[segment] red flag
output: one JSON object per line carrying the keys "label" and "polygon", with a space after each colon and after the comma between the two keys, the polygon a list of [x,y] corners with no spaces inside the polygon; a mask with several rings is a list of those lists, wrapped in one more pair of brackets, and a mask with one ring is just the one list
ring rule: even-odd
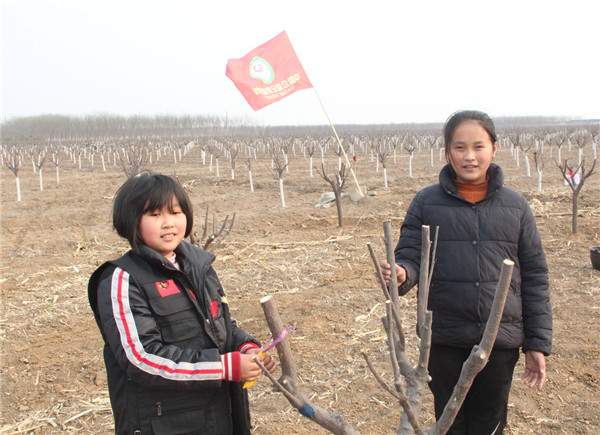
{"label": "red flag", "polygon": [[255,111],[275,102],[301,89],[311,88],[312,86],[291,44],[285,31],[284,31],[239,59],[229,59],[227,63],[226,74],[232,81]]}

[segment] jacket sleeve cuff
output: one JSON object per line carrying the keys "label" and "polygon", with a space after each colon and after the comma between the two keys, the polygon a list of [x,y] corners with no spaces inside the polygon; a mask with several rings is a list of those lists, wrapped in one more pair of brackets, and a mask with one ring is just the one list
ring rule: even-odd
{"label": "jacket sleeve cuff", "polygon": [[238,347],[238,351],[241,353],[247,353],[249,350],[254,348],[259,349],[260,347],[259,345],[252,341],[247,341],[243,343]]}
{"label": "jacket sleeve cuff", "polygon": [[240,352],[232,352],[221,355],[221,359],[223,370],[223,379],[227,381],[239,382],[241,378],[241,361]]}
{"label": "jacket sleeve cuff", "polygon": [[404,295],[410,291],[417,283],[418,279],[418,271],[410,264],[406,262],[401,262],[397,265],[404,268],[406,272],[406,279],[404,283],[398,286],[398,291],[400,296]]}

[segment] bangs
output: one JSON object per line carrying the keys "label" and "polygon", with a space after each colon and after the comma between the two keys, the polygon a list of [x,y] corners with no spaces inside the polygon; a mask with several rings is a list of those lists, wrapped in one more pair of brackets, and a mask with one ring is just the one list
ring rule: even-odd
{"label": "bangs", "polygon": [[176,198],[182,211],[187,219],[185,237],[189,236],[193,227],[193,213],[190,200],[184,189],[176,179],[160,174],[145,173],[129,178],[118,190],[113,203],[113,225],[119,235],[127,239],[134,248],[142,242],[138,233],[139,223],[143,215],[149,212],[162,210],[166,207],[170,213],[174,213],[173,204],[173,199]]}

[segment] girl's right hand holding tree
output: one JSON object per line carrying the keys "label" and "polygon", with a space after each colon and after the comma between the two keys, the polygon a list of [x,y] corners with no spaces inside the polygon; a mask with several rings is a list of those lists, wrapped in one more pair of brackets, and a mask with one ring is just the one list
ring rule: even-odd
{"label": "girl's right hand holding tree", "polygon": [[[391,268],[389,264],[386,260],[380,260],[380,266],[386,285],[390,286],[391,278]],[[396,264],[395,263],[397,280],[398,285],[403,284],[406,280],[406,270],[402,267]]]}

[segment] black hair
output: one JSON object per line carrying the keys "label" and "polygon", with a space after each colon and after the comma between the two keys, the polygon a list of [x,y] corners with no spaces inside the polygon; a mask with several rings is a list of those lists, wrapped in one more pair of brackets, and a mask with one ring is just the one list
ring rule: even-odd
{"label": "black hair", "polygon": [[493,144],[497,142],[497,137],[493,120],[484,112],[472,110],[466,110],[462,111],[459,111],[452,114],[445,123],[443,131],[444,135],[444,145],[446,153],[448,153],[452,138],[457,127],[464,121],[476,121],[488,134]]}
{"label": "black hair", "polygon": [[176,198],[187,219],[185,237],[189,236],[193,226],[193,211],[189,197],[179,182],[169,176],[146,172],[129,178],[117,191],[113,203],[113,226],[120,236],[127,239],[134,249],[143,242],[139,234],[139,223],[143,214],[149,211],[160,210],[166,206],[172,212],[172,206],[173,198]]}

